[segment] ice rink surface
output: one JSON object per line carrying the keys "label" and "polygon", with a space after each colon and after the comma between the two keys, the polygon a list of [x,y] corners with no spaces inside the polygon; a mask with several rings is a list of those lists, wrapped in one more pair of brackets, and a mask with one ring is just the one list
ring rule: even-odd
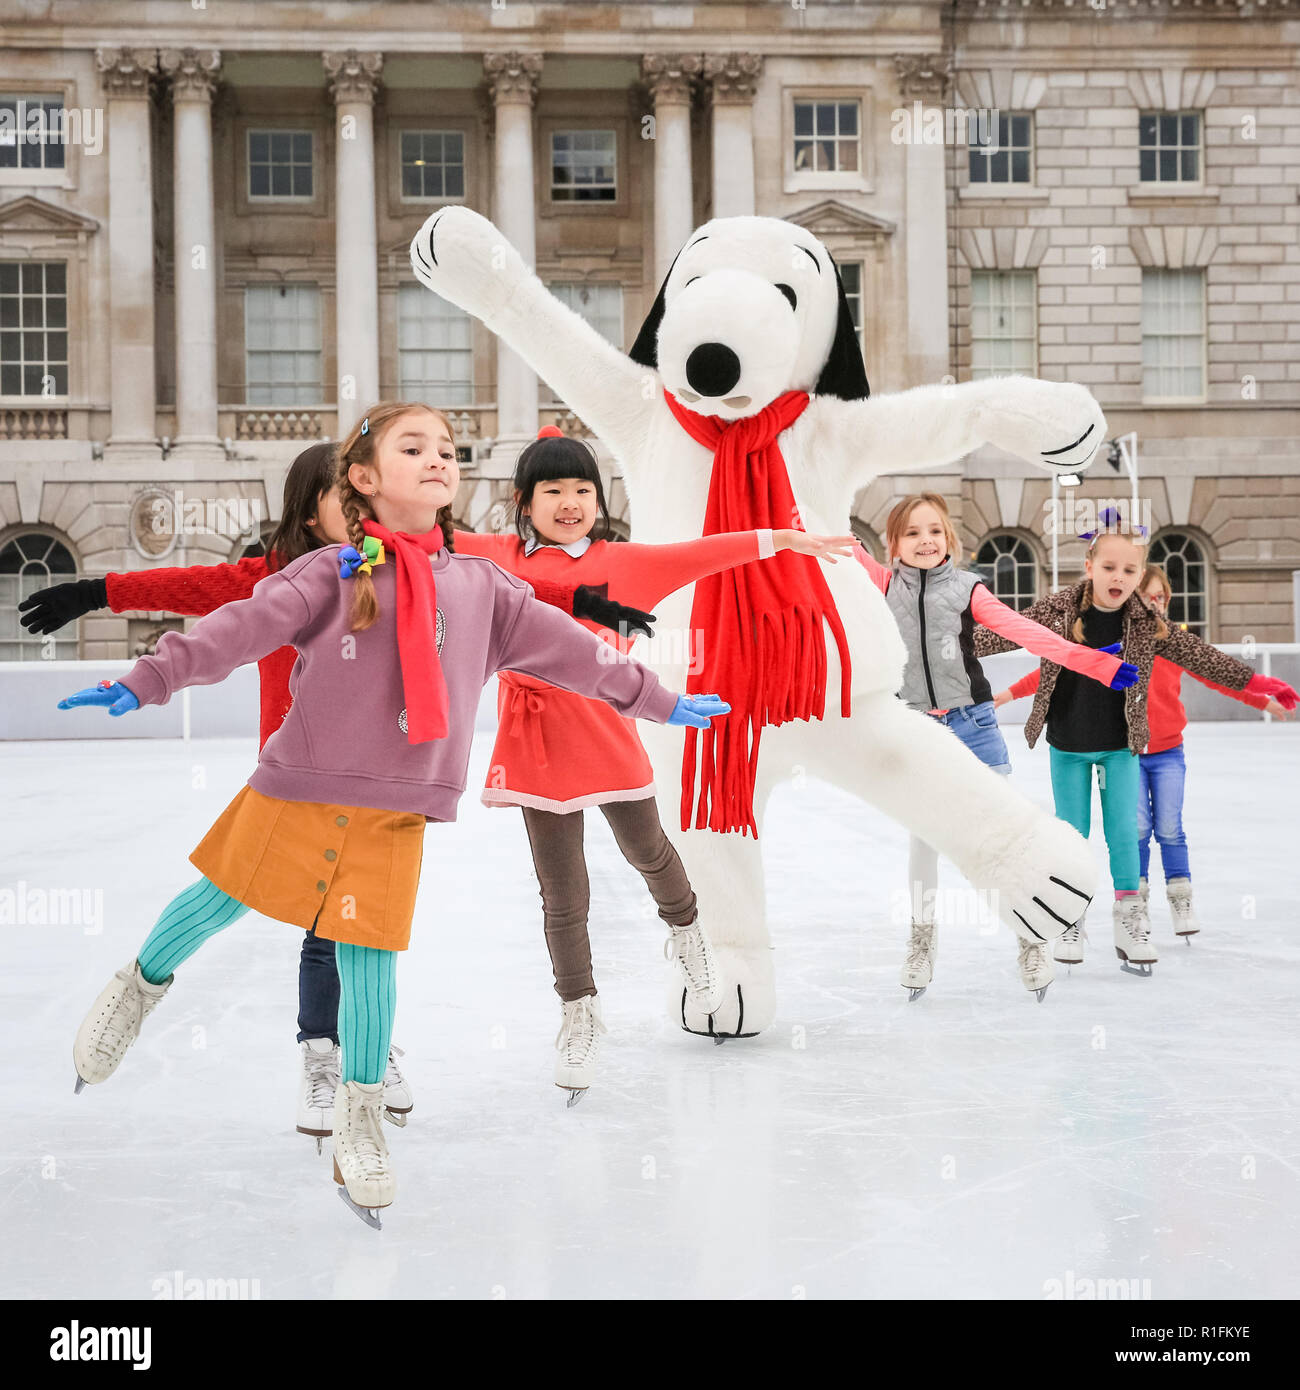
{"label": "ice rink surface", "polygon": [[[416,1104],[406,1130],[386,1129],[399,1185],[382,1233],[369,1232],[336,1198],[329,1155],[295,1132],[298,929],[250,914],[190,960],[114,1079],[74,1097],[71,1044],[78,1022],[113,971],[131,958],[165,902],[197,876],[186,856],[246,778],[256,755],[252,741],[0,744],[1,891],[102,890],[103,922],[0,927],[2,1297],[156,1297],[189,1281],[240,1280],[257,1297],[793,1298],[1295,1297],[1300,1291],[1300,882],[1297,839],[1300,726],[1196,724],[1189,729],[1186,821],[1202,933],[1190,948],[1174,940],[1158,875],[1151,901],[1160,961],[1151,980],[1121,974],[1112,948],[1108,903],[1092,910],[1086,964],[1059,975],[1042,1006],[1019,983],[1011,934],[941,924],[936,982],[914,1005],[898,983],[907,927],[890,919],[906,865],[903,830],[840,792],[811,780],[778,793],[764,833],[780,1007],[766,1034],[718,1046],[675,1029],[666,1018],[661,926],[599,814],[587,813],[596,973],[608,1027],[597,1086],[571,1111],[551,1081],[558,1020],[527,843],[518,812],[478,805],[491,737],[477,736],[459,824],[429,828],[412,948],[399,964],[397,1033]],[[1017,786],[1049,806],[1047,754],[1008,728]]]}

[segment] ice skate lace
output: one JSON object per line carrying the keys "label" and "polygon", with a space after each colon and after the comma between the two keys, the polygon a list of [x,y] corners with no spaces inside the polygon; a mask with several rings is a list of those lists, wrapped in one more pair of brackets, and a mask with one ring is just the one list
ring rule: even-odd
{"label": "ice skate lace", "polygon": [[395,1059],[395,1056],[404,1056],[404,1050],[392,1044],[389,1051],[387,1067],[384,1080],[385,1087],[399,1087],[404,1085],[404,1078]]}
{"label": "ice skate lace", "polygon": [[906,960],[906,965],[909,969],[918,967],[926,962],[931,952],[934,928],[932,924],[919,924],[913,923]]}
{"label": "ice skate lace", "polygon": [[1172,917],[1176,923],[1189,921],[1192,917],[1192,904],[1190,898],[1185,896],[1171,895],[1169,899]]}
{"label": "ice skate lace", "polygon": [[1088,937],[1081,919],[1063,932],[1060,940],[1072,944],[1077,944],[1080,940],[1087,941]]}
{"label": "ice skate lace", "polygon": [[349,1128],[353,1156],[364,1178],[384,1176],[388,1149],[383,1138],[379,1112],[381,1098],[354,1094]]}
{"label": "ice skate lace", "polygon": [[305,1059],[305,1071],[308,1090],[308,1104],[309,1108],[329,1109],[333,1107],[336,1088],[339,1080],[337,1051],[319,1053],[308,1047]]}
{"label": "ice skate lace", "polygon": [[1140,901],[1135,904],[1133,899],[1128,899],[1121,916],[1121,925],[1134,942],[1144,946],[1148,944],[1151,928],[1149,917],[1141,911],[1142,905]]}
{"label": "ice skate lace", "polygon": [[1021,941],[1019,949],[1019,962],[1022,970],[1028,972],[1035,971],[1044,965],[1046,960],[1046,943]]}
{"label": "ice skate lace", "polygon": [[117,1000],[96,1041],[95,1051],[102,1060],[111,1061],[123,1051],[133,1037],[138,1035],[146,1010],[146,999],[136,983],[133,970],[119,970],[114,974],[126,986]]}
{"label": "ice skate lace", "polygon": [[701,928],[696,923],[686,927],[670,927],[670,935],[665,944],[665,959],[671,961],[674,957],[678,960],[691,992],[700,996],[707,997],[715,991],[717,984],[716,965]]}
{"label": "ice skate lace", "polygon": [[571,1004],[566,1003],[564,1019],[556,1040],[556,1048],[563,1051],[566,1066],[583,1066],[589,1061],[595,1050],[597,1032],[608,1032],[591,1007],[590,996],[585,996]]}

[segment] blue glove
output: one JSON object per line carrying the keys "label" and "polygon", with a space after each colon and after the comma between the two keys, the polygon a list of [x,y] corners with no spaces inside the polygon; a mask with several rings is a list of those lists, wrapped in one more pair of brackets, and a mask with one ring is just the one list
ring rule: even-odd
{"label": "blue glove", "polygon": [[58,703],[58,709],[67,709],[80,706],[107,706],[111,715],[120,716],[139,707],[139,701],[133,692],[118,682],[103,681],[98,686],[79,691]]}
{"label": "blue glove", "polygon": [[1120,666],[1109,684],[1110,688],[1114,690],[1125,690],[1137,683],[1140,673],[1138,667],[1125,661]]}
{"label": "blue glove", "polygon": [[1107,654],[1111,654],[1118,655],[1122,653],[1122,642],[1116,642],[1109,645],[1097,649]]}
{"label": "blue glove", "polygon": [[730,705],[722,701],[717,695],[678,696],[674,710],[667,721],[668,725],[689,726],[702,729],[709,729],[711,718],[727,714],[731,709]]}

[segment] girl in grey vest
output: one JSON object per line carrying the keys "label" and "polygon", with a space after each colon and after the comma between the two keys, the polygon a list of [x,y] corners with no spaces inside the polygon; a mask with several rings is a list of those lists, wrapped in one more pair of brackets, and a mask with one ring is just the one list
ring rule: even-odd
{"label": "girl in grey vest", "polygon": [[[900,699],[948,726],[974,755],[1001,775],[1010,774],[1011,764],[995,715],[992,692],[974,652],[974,632],[979,625],[1015,640],[1019,645],[1119,690],[1133,683],[1138,671],[1110,653],[1084,648],[1027,619],[997,599],[977,575],[957,567],[962,552],[944,498],[929,492],[909,495],[893,507],[886,524],[887,568],[861,550],[857,556],[884,594],[909,652]],[[911,935],[901,981],[911,1000],[919,999],[932,979],[936,953],[934,904],[937,893],[937,852],[914,836],[910,843],[909,868]],[[1055,974],[1044,943],[1018,939],[1021,980],[1042,1001]]]}

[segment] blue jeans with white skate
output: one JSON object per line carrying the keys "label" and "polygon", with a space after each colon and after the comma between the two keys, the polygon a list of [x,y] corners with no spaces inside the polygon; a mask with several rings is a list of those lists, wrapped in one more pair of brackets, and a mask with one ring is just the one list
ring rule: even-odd
{"label": "blue jeans with white skate", "polygon": [[[998,723],[993,702],[984,702],[949,709],[941,715],[929,716],[950,729],[971,752],[994,771],[1002,775],[1009,775],[1012,769],[1006,744]],[[912,922],[933,922],[938,883],[938,853],[924,841],[912,836],[909,847],[909,882]]]}

